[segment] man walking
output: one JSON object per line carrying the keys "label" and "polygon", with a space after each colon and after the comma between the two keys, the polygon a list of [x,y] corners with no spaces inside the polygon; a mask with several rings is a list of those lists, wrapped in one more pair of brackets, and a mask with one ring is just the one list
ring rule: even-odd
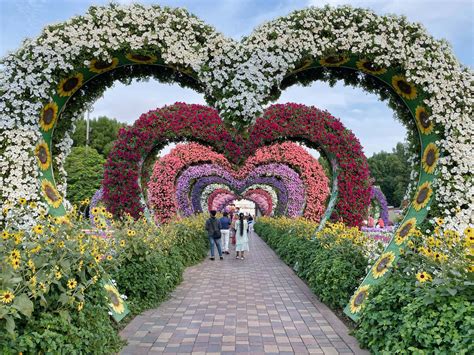
{"label": "man walking", "polygon": [[210,213],[210,218],[206,221],[205,228],[208,234],[210,246],[210,250],[211,254],[210,260],[214,260],[214,243],[217,247],[218,253],[221,261],[223,259],[221,245],[221,234],[219,226],[219,222],[216,217],[216,210],[211,210]]}
{"label": "man walking", "polygon": [[224,253],[226,254],[230,254],[229,251],[229,245],[230,229],[231,221],[229,217],[227,212],[224,212],[223,215],[224,216],[219,219],[219,225],[222,238],[222,248]]}

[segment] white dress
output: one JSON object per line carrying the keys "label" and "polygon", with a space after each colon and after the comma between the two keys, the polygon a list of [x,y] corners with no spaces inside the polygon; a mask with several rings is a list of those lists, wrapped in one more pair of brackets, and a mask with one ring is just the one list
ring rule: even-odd
{"label": "white dress", "polygon": [[236,236],[236,251],[249,251],[249,242],[247,230],[248,226],[248,223],[245,219],[243,222],[243,232],[241,236],[240,231],[240,225],[241,221],[239,220],[235,222]]}

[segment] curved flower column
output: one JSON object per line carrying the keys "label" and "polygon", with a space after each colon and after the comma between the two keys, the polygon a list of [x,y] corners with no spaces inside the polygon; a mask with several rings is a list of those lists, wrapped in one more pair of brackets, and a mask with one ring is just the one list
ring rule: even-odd
{"label": "curved flower column", "polygon": [[385,196],[381,190],[381,189],[375,186],[371,186],[371,200],[375,200],[378,205],[379,205],[380,209],[380,219],[381,217],[384,223],[386,225],[384,226],[388,226],[390,222],[389,217],[387,201]]}
{"label": "curved flower column", "polygon": [[244,198],[248,199],[256,203],[263,215],[271,215],[273,209],[271,196],[269,195],[267,191],[260,189],[252,189],[254,190],[249,190],[244,194]]}
{"label": "curved flower column", "polygon": [[258,190],[263,192],[269,195],[270,197],[272,206],[275,207],[278,201],[277,199],[277,195],[274,189],[273,189],[269,186],[265,185],[255,184],[248,188],[244,191],[244,195],[248,193],[248,191],[253,190]]}

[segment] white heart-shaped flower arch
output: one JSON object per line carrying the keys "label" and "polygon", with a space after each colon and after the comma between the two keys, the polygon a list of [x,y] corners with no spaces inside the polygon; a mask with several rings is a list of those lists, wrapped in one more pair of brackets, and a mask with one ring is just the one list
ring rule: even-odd
{"label": "white heart-shaped flower arch", "polygon": [[[73,120],[117,78],[110,73],[131,67],[160,68],[168,72],[168,80],[192,83],[193,87],[205,93],[209,103],[217,108],[226,121],[234,125],[247,126],[262,112],[262,106],[278,97],[285,82],[295,80],[311,70],[319,70],[326,75],[345,68],[374,78],[380,87],[395,93],[408,118],[405,122],[413,133],[418,129],[419,154],[415,159],[420,168],[413,175],[416,191],[403,223],[397,234],[403,237],[424,220],[431,205],[430,217],[441,216],[449,228],[462,229],[473,224],[474,190],[472,176],[474,158],[472,100],[473,72],[459,65],[446,42],[433,40],[420,25],[408,23],[404,18],[392,16],[377,16],[371,11],[349,7],[331,8],[308,8],[264,24],[241,42],[227,38],[184,10],[136,5],[122,6],[113,4],[105,7],[93,7],[83,16],[75,17],[64,23],[47,27],[37,39],[25,41],[19,49],[1,60],[0,83],[0,192],[2,204],[24,197],[31,201],[46,200],[51,213],[58,215],[65,213],[62,195],[66,193],[65,172],[62,165],[72,143],[67,132],[56,131],[53,145],[52,133],[59,118],[59,124]],[[356,311],[367,294],[367,289],[361,288],[352,302]],[[139,76],[138,71],[130,69],[124,76]],[[393,252],[398,253],[398,246],[393,244]],[[57,176],[53,175],[52,165],[57,169]],[[60,153],[52,157],[52,149]],[[64,181],[56,186],[56,179]],[[94,90],[86,85],[95,84]]]}

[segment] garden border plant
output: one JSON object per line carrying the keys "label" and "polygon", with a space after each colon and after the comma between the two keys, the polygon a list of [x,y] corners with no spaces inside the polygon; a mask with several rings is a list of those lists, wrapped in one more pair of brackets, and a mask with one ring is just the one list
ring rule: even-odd
{"label": "garden border plant", "polygon": [[[80,113],[88,103],[88,98],[98,96],[107,86],[99,86],[89,95],[74,103],[74,95],[84,83],[101,74],[119,67],[134,65],[158,65],[179,72],[173,78],[179,82],[193,82],[193,86],[205,92],[208,102],[218,108],[227,122],[242,127],[255,120],[266,103],[278,97],[284,80],[294,78],[314,68],[321,68],[332,79],[337,78],[338,68],[346,68],[377,78],[364,88],[384,93],[387,87],[393,90],[387,97],[398,99],[399,117],[411,128],[414,121],[420,137],[418,145],[413,129],[409,131],[413,145],[419,147],[417,160],[419,167],[415,192],[402,224],[396,233],[399,243],[392,242],[387,248],[398,255],[408,233],[417,225],[422,224],[426,217],[444,217],[447,227],[462,230],[473,223],[474,195],[464,193],[472,188],[470,165],[473,159],[472,138],[473,114],[469,99],[472,95],[472,71],[459,65],[447,43],[430,38],[422,27],[395,16],[377,16],[371,11],[347,7],[305,9],[262,25],[240,43],[226,38],[183,10],[135,5],[126,7],[113,4],[105,7],[91,7],[87,15],[75,17],[66,23],[47,27],[37,39],[24,42],[21,48],[3,58],[0,82],[1,175],[2,199],[13,201],[20,197],[38,202],[41,195],[54,215],[64,215],[63,197],[56,186],[52,168],[52,133],[56,123],[69,103]],[[59,170],[72,142],[66,133],[57,145],[62,153],[54,158]],[[363,304],[375,279],[369,274],[363,286],[355,296],[358,303]],[[63,184],[60,189],[64,194],[67,187]],[[35,159],[40,167],[39,173],[35,167]],[[150,75],[150,70],[137,75]],[[346,310],[354,319],[358,316]]]}

